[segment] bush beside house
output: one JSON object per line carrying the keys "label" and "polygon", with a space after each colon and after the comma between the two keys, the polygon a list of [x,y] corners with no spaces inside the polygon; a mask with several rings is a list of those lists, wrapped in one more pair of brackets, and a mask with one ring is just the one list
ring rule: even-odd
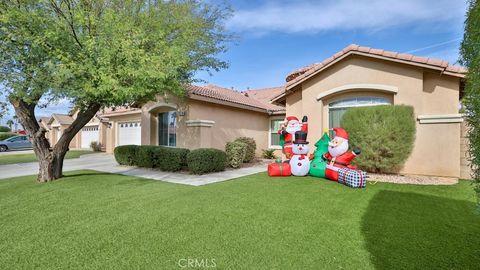
{"label": "bush beside house", "polygon": [[355,160],[355,164],[361,169],[371,172],[386,173],[390,173],[397,172],[401,167],[409,156],[413,148],[415,137],[415,120],[413,107],[402,105],[388,105],[384,106],[379,106],[352,108],[346,111],[342,118],[341,125],[349,134],[349,142],[351,146],[355,146],[360,148],[362,152]]}
{"label": "bush beside house", "polygon": [[225,150],[227,158],[227,165],[233,168],[239,168],[244,161],[246,156],[247,150],[248,145],[240,141],[234,141],[232,142],[227,142],[226,147],[225,145]]}
{"label": "bush beside house", "polygon": [[245,155],[244,162],[247,163],[254,161],[256,148],[256,143],[254,139],[249,137],[240,137],[236,139],[235,138],[235,142],[241,142],[247,145],[246,153]]}
{"label": "bush beside house", "polygon": [[122,145],[124,146],[119,146],[114,149],[114,156],[117,162],[121,165],[133,166],[137,164],[137,152],[139,148],[139,146],[135,145]]}
{"label": "bush beside house", "polygon": [[196,149],[191,151],[187,156],[187,160],[188,166],[190,172],[196,174],[203,174],[212,172],[216,172],[225,170],[225,166],[227,157],[225,152],[217,149],[211,148],[202,148]]}
{"label": "bush beside house", "polygon": [[187,165],[187,156],[190,150],[181,148],[171,148],[159,146],[147,145],[143,145],[139,146],[135,145],[125,145],[116,147],[114,151],[115,158],[120,165],[125,165],[149,168],[156,168],[162,171],[178,171]]}

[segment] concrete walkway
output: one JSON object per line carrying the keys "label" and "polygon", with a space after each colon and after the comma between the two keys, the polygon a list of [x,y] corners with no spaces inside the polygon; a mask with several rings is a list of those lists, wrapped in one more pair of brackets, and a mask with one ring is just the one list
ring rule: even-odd
{"label": "concrete walkway", "polygon": [[[168,172],[163,172],[155,170],[142,168],[121,166],[117,164],[112,154],[99,153],[101,154],[93,154],[83,155],[77,159],[66,159],[64,162],[64,171],[82,170],[86,169],[132,176],[140,177],[174,183],[195,186],[199,186],[228,180],[261,172],[266,171],[267,166],[263,164],[254,165],[249,167],[204,175],[192,175],[185,172],[176,173]],[[33,162],[31,163],[25,163],[5,165],[0,165],[0,179],[4,179],[14,177],[30,175],[34,175],[38,173],[38,163]]]}

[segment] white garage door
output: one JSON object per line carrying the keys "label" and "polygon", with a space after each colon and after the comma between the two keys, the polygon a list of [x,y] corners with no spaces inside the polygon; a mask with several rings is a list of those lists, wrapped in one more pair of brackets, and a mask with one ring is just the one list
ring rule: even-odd
{"label": "white garage door", "polygon": [[129,122],[119,123],[118,126],[118,145],[129,145],[133,144],[136,145],[140,145],[141,143],[141,125],[139,121],[137,122]]}
{"label": "white garage door", "polygon": [[81,148],[90,148],[90,144],[94,141],[99,142],[99,127],[97,126],[90,126],[82,128],[81,137]]}

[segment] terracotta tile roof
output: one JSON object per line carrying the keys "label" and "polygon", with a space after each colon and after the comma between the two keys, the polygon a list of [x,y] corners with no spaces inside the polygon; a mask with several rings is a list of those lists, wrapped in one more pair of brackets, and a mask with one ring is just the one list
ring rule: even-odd
{"label": "terracotta tile roof", "polygon": [[97,114],[100,117],[107,117],[107,116],[119,114],[124,113],[134,113],[141,112],[141,109],[137,108],[127,107],[123,106],[119,106],[117,107],[113,107],[101,109]]}
{"label": "terracotta tile roof", "polygon": [[381,58],[387,60],[402,62],[407,64],[422,65],[428,68],[432,68],[441,70],[446,74],[463,78],[467,70],[463,67],[451,65],[446,61],[438,59],[423,57],[391,51],[386,51],[382,49],[378,49],[351,44],[339,52],[319,63],[312,64],[289,73],[286,78],[287,83],[286,86],[286,91],[313,75],[321,71],[332,64],[337,60],[352,54],[356,54]]}
{"label": "terracotta tile roof", "polygon": [[[284,107],[272,104],[266,102],[264,98],[255,98],[255,95],[262,95],[259,93],[253,94],[252,97],[249,93],[249,91],[264,91],[259,89],[257,90],[251,90],[244,92],[240,92],[214,85],[200,86],[193,85],[189,85],[187,88],[189,96],[195,95],[233,103],[250,107],[257,109],[263,110],[267,113],[280,112],[285,111]],[[268,91],[267,96],[276,91],[281,92],[284,90],[280,90],[263,90]]]}
{"label": "terracotta tile roof", "polygon": [[285,87],[283,86],[279,86],[281,87],[272,87],[268,88],[254,89],[245,91],[245,93],[249,96],[266,103],[270,103],[271,99],[285,91]]}
{"label": "terracotta tile roof", "polygon": [[74,119],[69,115],[61,114],[55,114],[57,113],[53,114],[48,123],[49,123],[50,125],[54,118],[59,124],[65,125],[69,125],[73,123]]}

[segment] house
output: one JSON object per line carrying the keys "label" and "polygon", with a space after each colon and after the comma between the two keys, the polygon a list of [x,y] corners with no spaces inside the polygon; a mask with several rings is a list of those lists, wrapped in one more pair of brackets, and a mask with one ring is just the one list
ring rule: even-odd
{"label": "house", "polygon": [[310,65],[290,73],[287,77],[285,91],[272,99],[274,103],[285,106],[287,115],[309,115],[309,137],[312,141],[320,137],[323,129],[339,126],[341,117],[349,107],[370,106],[384,104],[403,104],[413,106],[416,119],[416,137],[413,150],[401,172],[407,174],[414,174],[469,178],[470,174],[466,153],[463,118],[459,111],[466,69],[450,65],[445,61],[354,45],[350,45],[322,62]]}
{"label": "house", "polygon": [[[283,91],[283,87],[253,90],[239,92],[213,85],[203,86],[188,85],[186,98],[159,97],[157,101],[151,101],[139,108],[120,108],[103,111],[98,114],[102,121],[108,122],[107,136],[105,148],[107,152],[112,152],[117,145],[136,144],[159,145],[174,147],[179,147],[192,149],[210,147],[224,149],[225,143],[241,136],[253,137],[257,144],[257,154],[261,156],[261,149],[273,148],[279,148],[279,140],[276,131],[278,124],[285,116],[285,110],[283,106],[270,104],[269,100]],[[276,132],[268,132],[272,129]]]}
{"label": "house", "polygon": [[[225,143],[241,136],[253,137],[257,144],[257,155],[261,154],[262,149],[280,149],[278,130],[286,114],[301,117],[306,114],[309,118],[309,138],[311,142],[320,138],[324,129],[339,126],[342,115],[348,108],[386,104],[403,104],[413,106],[416,118],[416,137],[413,150],[400,173],[470,178],[470,173],[465,135],[466,130],[462,115],[459,113],[466,69],[449,64],[445,61],[354,45],[350,45],[322,62],[309,65],[286,75],[286,86],[251,90],[240,92],[214,85],[200,86],[188,85],[185,98],[162,96],[137,108],[114,108],[100,111],[72,142],[71,147],[88,148],[91,141],[100,141],[106,152],[112,153],[116,146],[129,144],[156,145],[194,149],[208,147],[224,149]],[[55,114],[50,120],[50,139],[54,142],[63,128],[74,119],[75,115],[66,116]]]}

